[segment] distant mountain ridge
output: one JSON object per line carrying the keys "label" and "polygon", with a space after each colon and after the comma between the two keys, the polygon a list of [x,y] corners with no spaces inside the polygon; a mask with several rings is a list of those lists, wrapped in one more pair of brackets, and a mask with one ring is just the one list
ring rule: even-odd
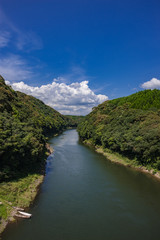
{"label": "distant mountain ridge", "polygon": [[94,108],[92,112],[85,117],[84,121],[79,124],[78,129],[79,134],[82,141],[90,141],[93,145],[97,145],[102,146],[104,150],[107,149],[111,150],[113,152],[117,152],[135,161],[140,165],[149,166],[160,170],[160,90],[155,89],[153,90],[146,90],[138,92],[129,96],[107,101]]}

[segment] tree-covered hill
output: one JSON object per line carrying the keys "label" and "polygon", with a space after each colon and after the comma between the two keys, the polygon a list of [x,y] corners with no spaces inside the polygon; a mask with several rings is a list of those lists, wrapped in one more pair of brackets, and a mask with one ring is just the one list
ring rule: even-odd
{"label": "tree-covered hill", "polygon": [[43,102],[31,96],[29,96],[23,93],[14,91],[13,89],[5,84],[4,80],[0,75],[0,180],[2,180],[13,177],[21,172],[30,171],[39,171],[44,163],[44,158],[46,150],[46,137],[60,132],[68,126],[69,122],[68,118],[62,115],[50,107],[45,105]]}
{"label": "tree-covered hill", "polygon": [[105,149],[109,149],[114,152],[117,152],[131,159],[135,160],[140,164],[145,166],[149,165],[160,170],[160,90],[154,89],[156,90],[146,90],[138,92],[127,97],[124,97],[104,102],[94,109],[79,125],[78,130],[80,137],[83,141],[88,140],[94,145],[100,145]]}

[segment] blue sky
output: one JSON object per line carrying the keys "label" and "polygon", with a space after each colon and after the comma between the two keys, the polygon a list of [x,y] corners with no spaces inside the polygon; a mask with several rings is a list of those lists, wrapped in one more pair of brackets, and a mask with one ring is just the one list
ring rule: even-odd
{"label": "blue sky", "polygon": [[46,103],[61,112],[67,114],[86,114],[90,111],[92,107],[106,100],[128,95],[140,90],[151,88],[160,88],[160,1],[152,0],[62,0],[0,0],[0,73],[10,84],[14,89],[26,92],[41,99]]}

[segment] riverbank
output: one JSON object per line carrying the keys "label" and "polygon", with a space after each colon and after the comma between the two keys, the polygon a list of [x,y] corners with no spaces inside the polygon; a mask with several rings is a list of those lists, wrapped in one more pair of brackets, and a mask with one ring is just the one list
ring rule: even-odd
{"label": "riverbank", "polygon": [[16,212],[15,208],[14,207],[24,208],[24,209],[28,208],[35,198],[38,192],[39,188],[39,187],[43,181],[44,177],[44,175],[36,174],[29,174],[29,175],[23,178],[21,178],[17,180],[6,182],[0,183],[0,203],[1,201],[0,210],[0,218],[1,216],[0,223],[0,234],[3,232],[9,222],[12,222],[16,220],[15,216]]}
{"label": "riverbank", "polygon": [[[13,222],[17,220],[16,219],[15,215],[18,211],[14,208],[16,207],[25,209],[29,207],[34,200],[39,190],[39,188],[42,183],[44,178],[44,174],[28,174],[28,176],[26,176],[17,180],[10,181],[8,182],[4,182],[0,183],[0,234],[4,231],[7,226],[9,222]],[[53,149],[48,142],[47,144],[46,142],[46,150],[47,148],[46,156],[48,156],[53,153]]]}
{"label": "riverbank", "polygon": [[104,149],[100,146],[95,146],[88,140],[84,140],[83,143],[95,149],[96,152],[101,154],[105,156],[109,161],[126,166],[126,167],[130,167],[142,172],[147,173],[160,180],[160,171],[154,169],[149,166],[147,167],[140,165],[136,160],[132,160],[119,154],[120,153],[115,153],[108,149]]}

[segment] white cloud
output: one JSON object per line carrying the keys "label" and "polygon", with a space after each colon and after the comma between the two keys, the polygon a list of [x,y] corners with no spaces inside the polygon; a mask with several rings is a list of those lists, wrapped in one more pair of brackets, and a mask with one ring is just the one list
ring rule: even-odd
{"label": "white cloud", "polygon": [[157,78],[153,78],[149,81],[145,82],[141,85],[142,88],[147,89],[151,89],[160,88],[160,80],[157,79]]}
{"label": "white cloud", "polygon": [[8,44],[10,40],[10,33],[6,31],[1,31],[0,34],[0,48],[6,47]]}
{"label": "white cloud", "polygon": [[79,83],[77,82],[68,85],[64,83],[59,83],[55,81],[54,80],[51,84],[43,85],[40,87],[33,87],[28,85],[21,81],[21,82],[11,84],[11,85],[15,90],[20,91],[33,96],[41,100],[46,104],[52,107],[57,110],[63,114],[85,115],[89,113],[92,109],[95,106],[99,104],[108,99],[108,97],[104,95],[100,95],[102,94],[97,95],[90,89],[88,85],[88,81],[83,81]]}
{"label": "white cloud", "polygon": [[11,81],[19,81],[27,79],[32,77],[33,74],[31,70],[27,65],[27,64],[20,56],[12,54],[6,57],[0,59],[0,75],[2,75],[6,80]]}

